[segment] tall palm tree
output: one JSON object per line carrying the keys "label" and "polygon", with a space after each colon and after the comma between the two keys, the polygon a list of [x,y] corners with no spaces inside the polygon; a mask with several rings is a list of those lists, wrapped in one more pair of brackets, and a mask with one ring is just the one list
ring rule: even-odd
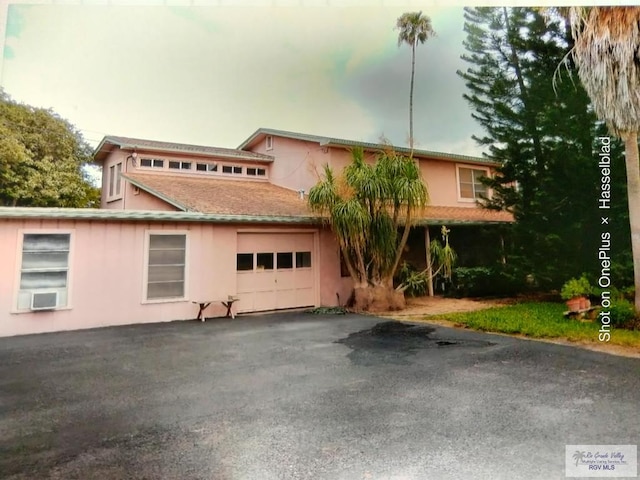
{"label": "tall palm tree", "polygon": [[398,17],[396,24],[396,29],[399,30],[398,39],[398,47],[405,43],[411,46],[412,58],[410,89],[409,112],[409,140],[412,157],[413,153],[413,144],[414,140],[413,133],[413,98],[415,65],[415,54],[418,43],[422,44],[429,38],[435,35],[435,31],[433,30],[430,17],[424,15],[420,12],[407,12]]}
{"label": "tall palm tree", "polygon": [[577,66],[580,79],[593,104],[597,116],[606,123],[611,133],[624,141],[632,251],[634,268],[635,298],[635,309],[640,312],[640,168],[638,146],[638,135],[640,125],[640,7],[569,7],[569,19],[575,43],[572,52],[572,56]]}

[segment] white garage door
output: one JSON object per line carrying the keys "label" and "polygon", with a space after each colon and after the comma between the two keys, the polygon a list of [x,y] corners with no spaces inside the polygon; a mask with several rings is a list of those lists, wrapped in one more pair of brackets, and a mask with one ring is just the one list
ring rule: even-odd
{"label": "white garage door", "polygon": [[250,233],[239,233],[236,262],[237,268],[237,294],[240,300],[237,304],[239,312],[246,312],[315,306],[315,274],[314,234],[310,233]]}

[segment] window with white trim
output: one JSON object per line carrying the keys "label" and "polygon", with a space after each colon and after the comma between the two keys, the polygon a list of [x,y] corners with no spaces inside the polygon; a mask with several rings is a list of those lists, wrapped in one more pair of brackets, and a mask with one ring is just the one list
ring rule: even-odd
{"label": "window with white trim", "polygon": [[149,233],[147,264],[147,271],[146,300],[180,299],[185,297],[186,243],[186,234]]}
{"label": "window with white trim", "polygon": [[121,191],[122,181],[121,177],[122,169],[122,161],[116,164],[109,167],[108,190],[108,198],[118,197],[121,195]]}
{"label": "window with white trim", "polygon": [[272,150],[273,148],[273,138],[271,135],[267,135],[265,140],[265,144],[266,150]]}
{"label": "window with white trim", "polygon": [[266,174],[266,170],[262,168],[248,167],[247,166],[246,172],[247,176],[265,176]]}
{"label": "window with white trim", "polygon": [[192,164],[191,162],[179,161],[169,161],[169,169],[191,170]]}
{"label": "window with white trim", "polygon": [[38,308],[38,296],[43,296],[51,308],[66,307],[68,300],[68,284],[70,241],[70,233],[25,233],[23,236],[20,278],[17,305],[18,310],[30,310],[34,304]]}
{"label": "window with white trim", "polygon": [[142,158],[140,161],[140,166],[143,167],[160,168],[164,168],[164,161],[163,159],[155,158]]}
{"label": "window with white trim", "polygon": [[484,169],[477,169],[458,166],[459,196],[461,200],[473,201],[487,195],[487,188],[480,180],[480,178],[488,176],[488,170]]}

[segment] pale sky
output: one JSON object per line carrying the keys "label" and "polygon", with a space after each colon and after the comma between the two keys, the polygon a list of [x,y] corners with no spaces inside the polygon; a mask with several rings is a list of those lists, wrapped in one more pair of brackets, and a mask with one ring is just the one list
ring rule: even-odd
{"label": "pale sky", "polygon": [[294,1],[240,0],[234,1],[174,0],[140,2],[111,0],[41,1],[16,0],[0,6],[0,37],[5,37],[0,86],[16,100],[38,107],[51,108],[76,126],[94,147],[107,134],[235,148],[259,126],[377,143],[382,134],[395,145],[407,145],[410,66],[410,47],[397,45],[396,18],[404,12],[420,10],[431,17],[437,36],[417,48],[414,100],[414,135],[417,148],[469,155],[481,154],[470,135],[482,134],[461,94],[466,90],[455,70],[468,68],[460,58],[464,36],[462,6],[440,7],[451,2],[298,0]]}

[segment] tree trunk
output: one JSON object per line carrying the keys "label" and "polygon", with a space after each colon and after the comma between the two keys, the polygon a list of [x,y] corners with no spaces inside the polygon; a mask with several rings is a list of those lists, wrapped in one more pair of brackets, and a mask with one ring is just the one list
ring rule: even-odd
{"label": "tree trunk", "polygon": [[625,148],[625,159],[627,178],[628,204],[631,235],[631,241],[634,271],[635,301],[635,305],[636,311],[640,312],[640,165],[638,145],[638,132],[632,132],[624,136]]}
{"label": "tree trunk", "polygon": [[364,286],[354,287],[354,302],[353,309],[358,312],[380,312],[402,310],[406,307],[404,293],[393,288],[393,285],[383,284],[385,285]]}
{"label": "tree trunk", "polygon": [[428,296],[433,297],[434,295],[433,275],[432,266],[432,259],[430,249],[430,237],[429,228],[427,225],[425,228],[425,238],[426,260],[427,282],[428,292]]}
{"label": "tree trunk", "polygon": [[417,35],[415,40],[412,46],[412,62],[411,75],[410,88],[409,123],[409,135],[410,153],[410,157],[413,158],[413,149],[414,145],[413,134],[413,96],[414,84],[415,62],[415,55],[417,39]]}

